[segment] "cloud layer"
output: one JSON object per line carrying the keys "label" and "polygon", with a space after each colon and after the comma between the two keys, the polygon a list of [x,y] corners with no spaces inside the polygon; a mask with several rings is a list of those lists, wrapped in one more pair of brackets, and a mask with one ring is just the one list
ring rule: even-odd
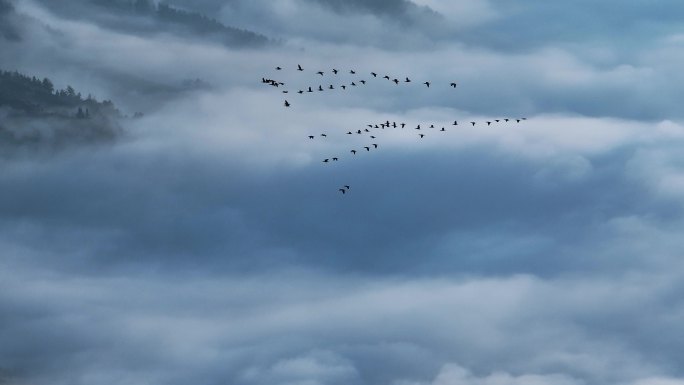
{"label": "cloud layer", "polygon": [[[144,112],[144,118],[122,121],[125,137],[108,146],[75,146],[59,153],[12,152],[0,157],[0,384],[183,384],[187,383],[455,385],[580,384],[684,384],[682,333],[682,154],[680,44],[674,1],[646,7],[608,3],[545,4],[496,1],[318,1],[310,0],[169,2],[180,8],[208,13],[227,25],[253,30],[281,40],[277,46],[231,50],[217,41],[172,30],[154,32],[112,27],[134,22],[127,15],[58,10],[41,1],[17,0],[0,15],[0,66],[92,92],[99,99],[112,99],[125,113]],[[406,128],[372,129],[380,148],[365,151],[370,135],[345,134],[386,120],[406,123]],[[262,77],[282,79],[289,94],[260,82]],[[296,90],[332,84],[337,90],[298,95]],[[384,74],[414,82],[397,86],[381,78]],[[339,85],[362,79],[368,84],[341,90]],[[526,120],[485,124],[496,119],[522,117]],[[346,183],[352,187],[344,197],[336,190]],[[417,124],[422,124],[426,138],[418,138]],[[324,164],[321,160],[335,156],[341,161]]]}

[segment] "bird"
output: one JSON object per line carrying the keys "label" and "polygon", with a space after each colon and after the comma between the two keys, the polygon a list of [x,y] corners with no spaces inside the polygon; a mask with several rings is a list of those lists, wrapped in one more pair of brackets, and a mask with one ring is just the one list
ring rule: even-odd
{"label": "bird", "polygon": [[406,76],[405,82],[407,82],[407,83],[412,81],[407,77]]}
{"label": "bird", "polygon": [[473,121],[469,122],[473,125],[471,126],[475,126],[476,122]]}
{"label": "bird", "polygon": [[290,107],[290,103],[286,100],[285,99],[284,106],[286,107]]}
{"label": "bird", "polygon": [[314,136],[312,135],[307,136],[310,138],[308,139],[314,139]]}
{"label": "bird", "polygon": [[371,132],[367,129],[364,129],[365,132]]}
{"label": "bird", "polygon": [[360,80],[360,84],[361,83],[365,85],[366,83],[366,81],[364,80]]}
{"label": "bird", "polygon": [[285,83],[283,82],[278,82],[279,85],[285,85]]}
{"label": "bird", "polygon": [[429,88],[431,83],[427,81],[422,84],[424,84]]}
{"label": "bird", "polygon": [[346,133],[349,135],[350,135],[353,133],[350,131]]}
{"label": "bird", "polygon": [[396,79],[393,79],[393,82],[398,85],[399,82],[398,79],[394,78]]}
{"label": "bird", "polygon": [[488,121],[486,122],[488,126],[491,125],[492,122],[490,121]]}
{"label": "bird", "polygon": [[421,129],[420,124],[418,125],[417,126],[415,129],[420,130]]}
{"label": "bird", "polygon": [[343,188],[341,188],[337,190],[339,191],[343,194],[347,193],[345,192],[347,191]]}
{"label": "bird", "polygon": [[455,120],[453,124],[451,125],[458,125],[457,121]]}
{"label": "bird", "polygon": [[327,137],[327,134],[324,133],[319,136],[323,137]]}
{"label": "bird", "polygon": [[351,82],[351,86],[355,86],[357,85],[353,82]]}
{"label": "bird", "polygon": [[328,163],[329,162],[329,158],[328,160],[327,158],[323,160],[324,163]]}
{"label": "bird", "polygon": [[442,127],[440,131],[443,132],[447,131],[446,130],[445,127]]}
{"label": "bird", "polygon": [[303,94],[305,92],[303,90],[299,90],[298,92],[299,94]]}
{"label": "bird", "polygon": [[350,152],[355,155],[357,151],[355,150],[351,150]]}
{"label": "bird", "polygon": [[454,88],[458,87],[457,86],[457,83],[453,82],[449,84],[451,85],[450,86]]}
{"label": "bird", "polygon": [[399,124],[401,125],[401,128],[404,128],[406,124],[404,123]]}
{"label": "bird", "polygon": [[372,146],[373,144],[374,148],[378,148],[378,144],[373,143]]}
{"label": "bird", "polygon": [[286,90],[283,90],[282,93],[287,93],[290,91]]}
{"label": "bird", "polygon": [[370,138],[375,139],[376,137],[371,135]]}
{"label": "bird", "polygon": [[359,130],[358,129],[357,134],[361,134],[362,132],[363,131]]}
{"label": "bird", "polygon": [[303,67],[302,69],[301,65],[298,64],[298,66],[297,70],[299,71],[303,71]]}
{"label": "bird", "polygon": [[347,185],[342,186],[348,190],[351,188],[349,187],[351,186]]}
{"label": "bird", "polygon": [[495,119],[495,122],[498,122],[496,123],[500,122],[500,119]]}
{"label": "bird", "polygon": [[363,147],[368,151],[370,151],[370,147],[366,146]]}
{"label": "bird", "polygon": [[373,77],[377,77],[377,73],[373,72],[371,72],[371,74]]}
{"label": "bird", "polygon": [[276,70],[282,70],[282,68],[278,66],[277,68],[276,66]]}
{"label": "bird", "polygon": [[337,75],[338,71],[337,69],[333,69],[332,71],[335,75],[336,73]]}
{"label": "bird", "polygon": [[323,91],[323,89],[321,85],[319,85],[318,91]]}
{"label": "bird", "polygon": [[521,120],[522,119],[516,119],[516,123],[519,123]]}
{"label": "bird", "polygon": [[332,160],[334,161],[338,161],[338,158],[337,157],[333,157]]}
{"label": "bird", "polygon": [[430,128],[434,128],[434,124],[432,124],[431,123]]}
{"label": "bird", "polygon": [[308,91],[306,92],[313,92],[312,89],[312,87],[308,87]]}
{"label": "bird", "polygon": [[324,72],[323,71],[319,71],[316,73],[322,76],[324,75]]}
{"label": "bird", "polygon": [[397,126],[396,122],[393,122],[393,128],[396,128]]}
{"label": "bird", "polygon": [[510,120],[507,118],[503,120],[506,122],[507,122]]}
{"label": "bird", "polygon": [[354,70],[350,70],[350,74],[355,74],[356,72]]}
{"label": "bird", "polygon": [[347,86],[345,85],[341,85],[342,90],[343,89],[346,89]]}
{"label": "bird", "polygon": [[422,139],[425,135],[426,134],[419,134],[420,138]]}
{"label": "bird", "polygon": [[[372,124],[368,124],[366,125],[370,128],[373,128],[373,125]],[[377,129],[377,126],[376,127]]]}
{"label": "bird", "polygon": [[334,89],[333,85],[331,85],[330,84],[329,89],[333,90],[331,89]]}
{"label": "bird", "polygon": [[390,80],[390,77],[388,75],[384,75],[386,76],[382,77],[388,80]]}

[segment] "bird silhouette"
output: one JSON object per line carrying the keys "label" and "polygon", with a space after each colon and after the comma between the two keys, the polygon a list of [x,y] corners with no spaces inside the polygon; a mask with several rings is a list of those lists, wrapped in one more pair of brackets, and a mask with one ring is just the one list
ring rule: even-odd
{"label": "bird silhouette", "polygon": [[286,107],[290,107],[290,103],[286,100],[285,99],[284,106]]}
{"label": "bird silhouette", "polygon": [[386,76],[382,77],[388,80],[390,80],[390,77],[388,75],[384,75]]}
{"label": "bird silhouette", "polygon": [[333,69],[332,71],[335,75],[336,73],[337,75],[338,71],[337,69]]}
{"label": "bird silhouette", "polygon": [[469,122],[473,125],[471,126],[475,126],[476,122],[473,121]]}
{"label": "bird silhouette", "polygon": [[371,132],[367,129],[364,129],[365,132]]}
{"label": "bird silhouette", "polygon": [[358,129],[357,134],[361,134],[362,132],[363,131],[359,130]]}
{"label": "bird silhouette", "polygon": [[419,134],[419,135],[421,139],[424,138],[425,134]]}
{"label": "bird silhouette", "polygon": [[298,92],[299,94],[303,94],[305,92],[303,90],[299,90]]}
{"label": "bird silhouette", "polygon": [[507,122],[510,120],[507,118],[503,120],[506,122]]}
{"label": "bird silhouette", "polygon": [[318,91],[323,91],[323,89],[321,85],[319,85]]}
{"label": "bird silhouette", "polygon": [[393,128],[396,128],[397,126],[396,122],[393,122]]}
{"label": "bird silhouette", "polygon": [[446,127],[442,127],[440,131],[444,132],[445,130],[446,132],[445,128]]}
{"label": "bird silhouette", "polygon": [[365,85],[366,83],[366,81],[364,80],[360,80],[360,84],[361,83]]}
{"label": "bird silhouette", "polygon": [[330,84],[329,89],[333,90],[331,89],[334,89],[333,85],[331,85]]}
{"label": "bird silhouette", "polygon": [[434,128],[434,124],[432,124],[431,123],[430,128]]}
{"label": "bird silhouette", "polygon": [[429,88],[431,83],[427,81],[422,84],[424,84]]}
{"label": "bird silhouette", "polygon": [[453,82],[449,84],[451,85],[450,86],[454,88],[458,87],[457,86],[457,83]]}
{"label": "bird silhouette", "polygon": [[344,188],[341,188],[337,190],[339,191],[343,194],[346,194],[346,190]]}
{"label": "bird silhouette", "polygon": [[[372,124],[368,124],[366,125],[370,128],[373,128],[373,125]],[[377,126],[376,127],[377,129]]]}
{"label": "bird silhouette", "polygon": [[287,93],[290,91],[286,90],[283,90],[282,93]]}
{"label": "bird silhouette", "polygon": [[355,74],[356,72],[354,70],[350,70],[350,74]]}
{"label": "bird silhouette", "polygon": [[375,139],[376,137],[371,135],[370,138]]}
{"label": "bird silhouette", "polygon": [[321,137],[327,137],[327,134],[320,134]]}
{"label": "bird silhouette", "polygon": [[457,121],[453,121],[455,122],[451,125],[457,126],[455,125],[458,125]]}
{"label": "bird silhouette", "polygon": [[521,120],[522,119],[516,119],[516,123],[519,123]]}
{"label": "bird silhouette", "polygon": [[373,144],[374,148],[378,148],[378,144],[373,143],[372,146]]}
{"label": "bird silhouette", "polygon": [[399,124],[401,125],[401,128],[404,128],[406,124],[404,123]]}
{"label": "bird silhouette", "polygon": [[337,157],[333,157],[332,160],[334,161],[338,161],[338,158]]}
{"label": "bird silhouette", "polygon": [[351,186],[347,185],[342,186],[348,190],[351,188],[349,187]]}
{"label": "bird silhouette", "polygon": [[407,83],[412,81],[407,77],[406,76],[405,82],[407,82]]}
{"label": "bird silhouette", "polygon": [[347,85],[346,87],[346,85],[341,85],[341,88],[344,90],[346,90]]}
{"label": "bird silhouette", "polygon": [[328,163],[329,162],[329,158],[328,160],[327,158],[323,160],[324,163]]}
{"label": "bird silhouette", "polygon": [[363,147],[368,151],[370,151],[370,147],[366,146]]}
{"label": "bird silhouette", "polygon": [[312,135],[307,136],[310,138],[308,139],[314,139],[314,136]]}
{"label": "bird silhouette", "polygon": [[297,70],[299,71],[303,71],[303,67],[302,69],[301,65],[298,64],[298,66]]}
{"label": "bird silhouette", "polygon": [[351,82],[351,86],[355,86],[357,85],[353,82]]}
{"label": "bird silhouette", "polygon": [[392,80],[394,83],[398,85],[399,82],[398,79],[396,79],[396,78]]}
{"label": "bird silhouette", "polygon": [[496,123],[500,122],[500,119],[495,119],[495,122],[498,122]]}
{"label": "bird silhouette", "polygon": [[312,87],[308,87],[308,91],[306,92],[310,92],[308,93],[313,92],[312,89]]}
{"label": "bird silhouette", "polygon": [[420,124],[418,125],[417,126],[415,129],[420,130],[421,128]]}
{"label": "bird silhouette", "polygon": [[355,155],[357,151],[355,150],[351,150],[350,152]]}
{"label": "bird silhouette", "polygon": [[488,121],[486,122],[488,126],[490,126],[492,122],[490,121]]}
{"label": "bird silhouette", "polygon": [[282,68],[278,66],[277,68],[276,66],[276,70],[282,70]]}
{"label": "bird silhouette", "polygon": [[352,135],[352,132],[350,131],[346,133],[349,135]]}
{"label": "bird silhouette", "polygon": [[377,73],[373,72],[371,72],[371,74],[373,77],[377,77]]}
{"label": "bird silhouette", "polygon": [[323,71],[319,71],[316,73],[322,76],[324,75],[324,72]]}

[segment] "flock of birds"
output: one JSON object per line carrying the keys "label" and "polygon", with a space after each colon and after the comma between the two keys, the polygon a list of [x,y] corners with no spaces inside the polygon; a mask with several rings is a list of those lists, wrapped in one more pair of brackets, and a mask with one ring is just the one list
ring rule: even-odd
{"label": "flock of birds", "polygon": [[[381,147],[377,142],[378,130],[393,129],[403,129],[407,126],[406,122],[386,121],[378,123],[369,123],[362,129],[348,131],[345,135],[365,135],[370,139],[367,145],[349,150],[350,156],[355,156],[359,153],[372,151]],[[295,92],[298,94],[312,93],[338,89],[345,90],[349,87],[363,86],[367,84],[366,79],[359,79],[346,84],[338,84],[337,88],[332,84],[326,87],[322,85],[305,87]],[[447,125],[419,124],[414,128],[419,139],[423,139],[430,130],[443,133],[447,131]],[[488,120],[480,123],[489,126],[493,124],[520,123],[528,119],[524,117],[514,118],[505,118]],[[379,77],[396,85],[402,83],[411,83],[413,82],[407,75],[403,80],[387,75]],[[285,82],[262,77],[262,83],[278,88],[286,86]],[[338,162],[341,158],[340,154],[323,159],[322,163]],[[348,193],[352,187],[348,185],[343,185],[337,190],[343,195]],[[313,140],[317,138],[328,138],[328,134],[321,133],[316,135],[308,135],[308,139]],[[433,83],[429,81],[420,83],[429,89]],[[369,72],[373,79],[378,79],[379,74],[375,72]],[[334,68],[330,71],[334,76],[342,72]],[[301,65],[297,65],[296,71],[302,72],[306,71]],[[326,71],[318,71],[314,74],[324,77]],[[474,127],[479,123],[476,121],[470,121],[466,123]],[[450,82],[449,87],[456,89],[457,82]],[[459,121],[455,120],[448,126],[459,126]],[[284,104],[286,108],[292,106],[289,101],[285,99]],[[352,69],[348,71],[350,75],[357,75],[356,71]],[[283,67],[277,66],[275,71],[282,71]],[[283,89],[282,93],[290,93],[288,89]]]}

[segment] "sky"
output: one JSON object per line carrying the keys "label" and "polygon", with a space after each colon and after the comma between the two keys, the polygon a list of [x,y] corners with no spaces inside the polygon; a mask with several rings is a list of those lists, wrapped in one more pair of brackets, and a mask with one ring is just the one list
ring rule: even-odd
{"label": "sky", "polygon": [[[268,45],[235,47],[178,26],[157,24],[80,0],[4,0],[11,5],[0,17],[0,68],[51,79],[59,89],[70,85],[99,99],[111,99],[124,114],[144,113],[140,119],[121,119],[123,134],[115,143],[69,146],[55,152],[7,151],[0,160],[0,385],[244,384],[251,385],[684,385],[684,262],[684,185],[683,126],[684,6],[680,1],[390,0],[171,0],[167,3],[270,38]],[[366,79],[367,85],[299,95],[296,89],[346,83]],[[406,122],[406,128],[372,129],[377,138],[347,133],[386,121]],[[396,85],[380,78],[384,74],[413,82]],[[283,88],[262,84],[261,78],[282,80]],[[499,118],[527,120],[485,124]],[[199,78],[201,87],[184,86]],[[380,147],[364,151],[374,141]]]}

